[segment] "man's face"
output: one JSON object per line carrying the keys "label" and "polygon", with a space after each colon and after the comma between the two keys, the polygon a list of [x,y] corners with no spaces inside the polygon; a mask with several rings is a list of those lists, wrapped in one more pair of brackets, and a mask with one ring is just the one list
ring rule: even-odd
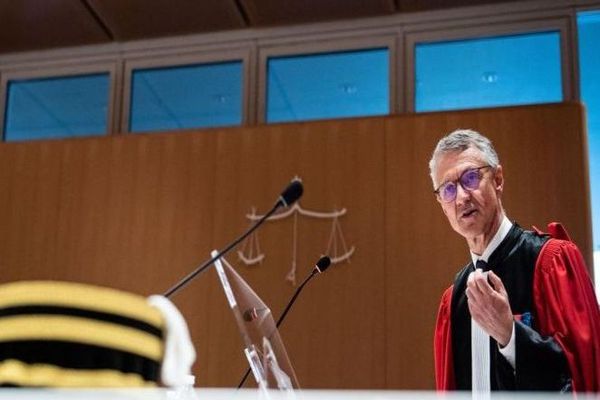
{"label": "man's face", "polygon": [[487,236],[495,232],[491,232],[502,211],[501,198],[503,187],[503,178],[502,169],[499,165],[495,170],[491,168],[484,168],[480,170],[481,180],[478,187],[473,190],[465,190],[457,181],[462,174],[468,169],[481,167],[487,165],[481,152],[473,147],[464,151],[460,151],[443,154],[437,159],[437,166],[434,177],[436,188],[448,181],[457,182],[456,200],[445,202],[438,197],[444,213],[453,229],[468,240],[483,235]]}

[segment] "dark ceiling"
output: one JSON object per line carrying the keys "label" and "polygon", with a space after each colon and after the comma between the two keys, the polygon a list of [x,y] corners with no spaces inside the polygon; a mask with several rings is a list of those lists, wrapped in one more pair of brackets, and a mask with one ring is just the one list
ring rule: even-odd
{"label": "dark ceiling", "polygon": [[501,2],[501,0],[304,0],[0,0],[0,53],[10,53],[54,48],[127,41],[178,35],[308,23],[396,14],[463,6],[477,5]]}

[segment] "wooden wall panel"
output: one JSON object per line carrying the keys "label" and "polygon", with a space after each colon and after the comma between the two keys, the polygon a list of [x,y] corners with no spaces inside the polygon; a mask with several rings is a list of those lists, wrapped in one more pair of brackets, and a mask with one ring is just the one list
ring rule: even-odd
{"label": "wooden wall panel", "polygon": [[[505,205],[510,215],[525,226],[563,219],[589,259],[592,253],[583,142],[582,107],[572,104],[330,121],[178,133],[0,144],[0,266],[2,282],[20,279],[56,279],[89,282],[144,294],[161,293],[207,258],[211,249],[221,248],[250,225],[245,216],[254,205],[259,213],[265,213],[291,178],[297,175],[306,183],[301,207],[321,211],[346,208],[349,212],[339,220],[348,245],[357,247],[350,263],[335,265],[308,285],[280,331],[301,384],[307,388],[389,388],[420,389],[433,388],[431,338],[439,295],[468,254],[464,242],[450,229],[432,195],[426,164],[437,138],[456,127],[479,128],[494,139],[507,170]],[[188,320],[198,355],[195,371],[200,386],[235,386],[246,368],[238,331],[212,268],[172,298]],[[265,223],[258,233],[266,258],[260,266],[242,266],[233,252],[228,259],[278,316],[295,289],[285,280],[293,256],[293,219]],[[326,247],[332,221],[298,218],[297,280],[302,281]],[[532,201],[538,196],[548,199],[541,204]]]}
{"label": "wooden wall panel", "polygon": [[[374,119],[368,120],[281,125],[244,130],[238,136],[226,135],[220,136],[218,153],[224,155],[217,170],[217,182],[224,182],[236,176],[236,184],[217,187],[219,202],[216,219],[223,228],[217,236],[223,244],[247,226],[248,222],[243,216],[254,206],[261,215],[274,203],[275,198],[291,177],[300,176],[305,184],[305,193],[300,203],[303,208],[320,211],[348,208],[348,215],[340,220],[349,245],[355,245],[358,249],[350,264],[335,265],[325,275],[319,276],[308,286],[281,330],[301,383],[314,387],[384,387],[384,324],[380,312],[385,304],[382,291],[372,292],[371,288],[381,285],[383,278],[383,255],[379,249],[384,238],[383,201],[383,121]],[[295,289],[284,280],[291,266],[293,244],[292,240],[294,220],[290,219],[268,223],[259,231],[260,243],[267,257],[260,267],[248,267],[236,263],[241,273],[271,307],[277,317]],[[297,222],[298,236],[297,278],[299,283],[305,278],[325,249],[332,226],[332,220],[314,220],[300,216]],[[339,368],[339,362],[349,365],[360,364],[364,368]],[[363,343],[365,332],[373,343],[367,347]],[[231,371],[236,379],[244,369]],[[369,231],[360,228],[370,226]]]}
{"label": "wooden wall panel", "polygon": [[591,266],[591,235],[585,142],[581,107],[575,104],[541,106],[424,114],[411,117],[388,118],[386,129],[387,184],[386,189],[386,275],[388,351],[388,387],[426,389],[434,386],[432,349],[433,331],[439,299],[444,289],[451,284],[455,274],[470,260],[466,241],[452,230],[433,194],[427,165],[438,139],[457,128],[469,128],[477,130],[489,137],[497,149],[505,175],[503,205],[509,218],[527,229],[534,225],[544,229],[550,221],[560,221],[564,223]]}
{"label": "wooden wall panel", "polygon": [[386,130],[386,262],[385,290],[386,294],[387,366],[387,386],[395,388],[430,389],[434,387],[432,342],[433,330],[441,290],[450,280],[456,267],[465,260],[465,246],[458,236],[453,233],[433,196],[428,170],[428,161],[436,142],[448,129],[444,124],[444,117],[438,117],[432,116],[397,119],[393,117],[387,121]]}

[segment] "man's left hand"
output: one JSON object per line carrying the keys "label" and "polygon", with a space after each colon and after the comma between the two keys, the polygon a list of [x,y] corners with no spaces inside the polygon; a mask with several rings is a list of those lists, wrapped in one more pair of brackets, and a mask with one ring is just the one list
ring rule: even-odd
{"label": "man's left hand", "polygon": [[468,306],[472,317],[482,328],[486,333],[492,337],[503,347],[507,345],[511,337],[513,322],[513,316],[511,311],[507,292],[500,278],[491,271],[483,273],[479,268],[468,277],[466,293],[468,300]]}

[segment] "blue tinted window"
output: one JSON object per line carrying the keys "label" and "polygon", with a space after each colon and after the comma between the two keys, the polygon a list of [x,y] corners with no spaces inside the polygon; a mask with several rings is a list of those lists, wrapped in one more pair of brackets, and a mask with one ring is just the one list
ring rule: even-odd
{"label": "blue tinted window", "polygon": [[562,101],[560,42],[560,36],[558,32],[539,33],[444,42],[418,44],[415,49],[415,68],[416,72],[415,93],[415,111],[430,111],[553,102]]}
{"label": "blue tinted window", "polygon": [[242,61],[164,68],[142,69],[133,71],[129,128],[131,132],[183,129],[190,128],[238,125],[242,123]]}
{"label": "blue tinted window", "polygon": [[592,218],[594,255],[596,271],[596,288],[600,291],[600,242],[600,56],[600,11],[578,13],[578,22],[579,56],[581,95],[582,99],[586,107],[588,128],[589,159],[591,190]]}
{"label": "blue tinted window", "polygon": [[50,138],[59,138],[105,134],[107,130],[107,115],[110,79],[108,73],[68,77],[21,80],[13,80],[8,82],[7,102],[4,129],[4,140],[9,141],[15,141]]}
{"label": "blue tinted window", "polygon": [[270,58],[267,65],[268,71],[267,104],[266,121],[271,122],[292,121],[387,114],[389,110],[389,58],[387,49],[369,49],[369,50]]}

